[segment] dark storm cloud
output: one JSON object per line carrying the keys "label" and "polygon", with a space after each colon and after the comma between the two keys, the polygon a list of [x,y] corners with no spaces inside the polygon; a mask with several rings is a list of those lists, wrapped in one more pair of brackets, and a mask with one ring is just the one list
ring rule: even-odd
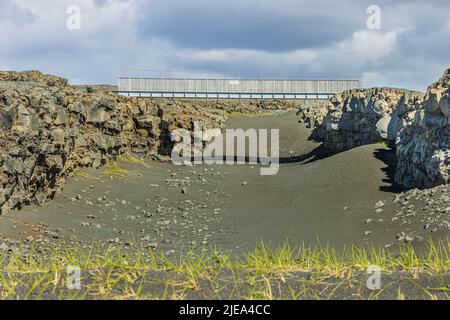
{"label": "dark storm cloud", "polygon": [[[139,30],[141,38],[158,37],[163,37],[177,43],[178,46],[205,49],[217,49],[236,48],[262,50],[272,52],[325,46],[349,36],[356,29],[364,27],[366,22],[364,1],[356,2],[351,6],[346,5],[347,1],[340,1],[341,5],[330,5],[331,1],[292,1],[288,0],[266,1],[240,1],[236,0],[222,1],[200,0],[187,1],[177,0],[151,1],[144,4],[140,16]],[[342,15],[348,16],[342,20]]]}
{"label": "dark storm cloud", "polygon": [[[0,0],[0,36],[5,40],[0,47],[0,69],[37,69],[67,77],[74,83],[114,83],[124,69],[181,70],[185,75],[278,77],[309,76],[320,77],[361,76],[366,86],[383,85],[400,86],[423,90],[449,66],[450,36],[450,2],[446,0],[419,1],[403,0],[394,1],[384,0],[328,0],[157,0]],[[68,5],[78,5],[81,10],[82,29],[73,31],[66,29]],[[381,8],[381,30],[369,30],[366,26],[368,6],[373,4]]]}

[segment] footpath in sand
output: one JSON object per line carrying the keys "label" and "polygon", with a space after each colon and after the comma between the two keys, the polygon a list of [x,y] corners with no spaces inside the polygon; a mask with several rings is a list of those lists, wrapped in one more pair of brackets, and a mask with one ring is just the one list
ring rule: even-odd
{"label": "footpath in sand", "polygon": [[[94,240],[110,245],[120,246],[136,242],[171,255],[190,249],[217,248],[239,252],[254,248],[261,241],[275,245],[288,241],[293,245],[304,243],[329,244],[337,249],[353,244],[391,246],[402,240],[412,241],[420,246],[421,241],[405,236],[413,231],[425,229],[426,223],[417,213],[417,219],[403,217],[412,211],[411,206],[420,201],[420,195],[402,194],[409,199],[398,201],[400,190],[392,185],[392,176],[395,165],[393,152],[383,144],[366,145],[325,158],[320,144],[308,140],[311,131],[300,124],[294,113],[279,113],[274,115],[231,117],[226,126],[234,128],[280,128],[280,138],[282,163],[278,175],[261,177],[258,165],[214,165],[176,166],[168,162],[146,161],[142,163],[123,162],[118,166],[79,170],[68,182],[64,191],[42,207],[32,205],[0,217],[0,230],[3,250],[9,246],[67,244],[86,246]],[[430,228],[428,234],[436,238],[444,238],[449,231]],[[435,196],[440,192],[435,190],[429,196]],[[425,209],[420,214],[427,214]]]}

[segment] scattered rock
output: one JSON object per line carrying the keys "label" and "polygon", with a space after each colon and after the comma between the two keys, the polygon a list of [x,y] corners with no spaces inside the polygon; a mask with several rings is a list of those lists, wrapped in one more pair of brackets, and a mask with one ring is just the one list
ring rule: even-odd
{"label": "scattered rock", "polygon": [[374,207],[375,209],[383,207],[385,204],[383,201],[379,201],[375,203]]}

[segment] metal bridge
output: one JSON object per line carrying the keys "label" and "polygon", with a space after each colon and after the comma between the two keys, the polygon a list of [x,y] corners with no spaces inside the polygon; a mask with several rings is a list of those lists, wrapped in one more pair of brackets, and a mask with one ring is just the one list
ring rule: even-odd
{"label": "metal bridge", "polygon": [[332,96],[345,90],[360,88],[362,87],[361,80],[357,79],[343,80],[273,80],[251,79],[197,79],[175,78],[151,78],[129,77],[120,77],[118,81],[118,93],[122,95],[144,97],[176,97],[195,98],[199,97],[212,98],[264,98],[272,99],[276,98],[295,99],[327,99]]}

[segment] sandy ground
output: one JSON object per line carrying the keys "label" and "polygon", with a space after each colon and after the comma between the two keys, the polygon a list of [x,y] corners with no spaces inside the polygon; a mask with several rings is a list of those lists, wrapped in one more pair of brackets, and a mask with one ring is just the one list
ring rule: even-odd
{"label": "sandy ground", "polygon": [[[396,209],[388,205],[382,212],[374,213],[374,205],[378,200],[391,201],[399,191],[391,182],[394,154],[382,144],[364,146],[323,159],[320,144],[307,140],[311,131],[297,123],[296,115],[290,113],[253,117],[232,117],[228,123],[229,128],[280,128],[282,166],[276,176],[260,176],[260,165],[215,165],[175,166],[170,163],[146,161],[145,165],[124,163],[122,167],[127,170],[125,177],[112,179],[103,173],[105,169],[86,169],[69,180],[64,191],[43,207],[31,206],[0,217],[0,235],[26,243],[68,242],[85,245],[95,239],[113,245],[122,245],[133,241],[164,251],[168,256],[192,248],[217,248],[239,252],[252,248],[260,241],[276,245],[288,241],[295,245],[302,243],[329,244],[338,249],[353,244],[371,244],[387,246],[397,243],[396,235],[407,227],[392,220]],[[432,237],[443,238],[446,232],[435,232]]]}

